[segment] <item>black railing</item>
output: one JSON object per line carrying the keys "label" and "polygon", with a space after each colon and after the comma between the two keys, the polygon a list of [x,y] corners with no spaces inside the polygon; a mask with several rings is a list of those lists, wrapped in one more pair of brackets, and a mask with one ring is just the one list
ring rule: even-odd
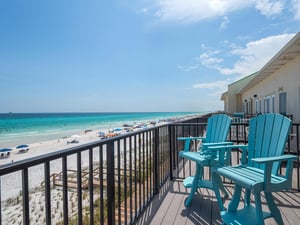
{"label": "black railing", "polygon": [[[1,182],[0,217],[0,224],[96,224],[133,224],[148,206],[155,195],[159,192],[165,181],[172,179],[180,179],[190,174],[180,175],[181,168],[188,166],[191,174],[191,164],[178,157],[178,153],[183,147],[183,142],[176,140],[180,136],[200,136],[205,134],[207,116],[142,130],[111,138],[55,152],[29,159],[1,166],[0,171]],[[247,143],[247,123],[234,123],[231,127],[229,139],[238,143]],[[287,146],[287,152],[299,153],[299,140],[300,124],[293,124],[293,130]],[[297,180],[295,188],[299,190],[299,158],[297,164],[297,172],[294,176]]]}
{"label": "black railing", "polygon": [[110,224],[132,224],[150,202],[152,198],[159,190],[161,186],[170,176],[168,126],[161,126],[132,133],[56,152],[26,160],[0,166],[1,186],[0,224]]}
{"label": "black railing", "polygon": [[[177,153],[184,148],[184,142],[176,140],[178,136],[179,137],[202,136],[205,134],[206,123],[180,123],[175,124],[170,124],[170,131],[172,143],[169,145],[173,146],[174,151],[172,152],[173,158],[172,162],[173,164],[173,174],[172,179],[183,179],[187,176],[192,176],[193,174],[192,168],[193,168],[192,162],[179,157]],[[300,163],[299,159],[300,153],[300,123],[293,123],[292,126],[290,135],[287,141],[285,152],[290,154],[294,154],[298,156],[294,164],[295,171],[293,175],[293,189],[300,191]],[[235,143],[236,144],[247,144],[248,128],[249,124],[246,122],[233,122],[231,126],[227,140]],[[239,163],[240,155],[239,157],[240,152],[238,149],[234,149],[233,154],[237,154],[234,158],[238,161],[235,163]],[[196,149],[198,145],[197,141],[192,142],[190,147],[192,151]]]}

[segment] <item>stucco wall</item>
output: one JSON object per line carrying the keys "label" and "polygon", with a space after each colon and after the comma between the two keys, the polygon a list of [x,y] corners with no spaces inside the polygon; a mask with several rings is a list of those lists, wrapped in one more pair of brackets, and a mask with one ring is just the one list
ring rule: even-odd
{"label": "stucco wall", "polygon": [[[300,122],[300,56],[283,66],[281,69],[277,71],[266,79],[259,83],[254,87],[243,93],[242,98],[243,103],[246,99],[248,101],[252,99],[253,100],[252,104],[253,113],[255,113],[255,99],[261,99],[263,104],[264,97],[274,95],[275,99],[275,112],[279,114],[279,93],[283,92],[287,92],[287,114],[292,115],[295,122]],[[254,98],[255,93],[257,96],[257,98]]]}
{"label": "stucco wall", "polygon": [[252,79],[255,75],[256,74],[252,74],[242,79],[235,82],[228,86],[228,90],[227,97],[226,101],[224,101],[224,108],[225,112],[230,113],[241,112],[243,111],[242,104],[242,96],[237,94],[238,91]]}

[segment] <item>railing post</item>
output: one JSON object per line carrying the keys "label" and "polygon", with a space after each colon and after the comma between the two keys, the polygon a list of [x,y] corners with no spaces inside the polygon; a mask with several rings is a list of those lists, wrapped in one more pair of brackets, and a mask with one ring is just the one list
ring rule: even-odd
{"label": "railing post", "polygon": [[0,225],[2,225],[2,206],[1,202],[2,202],[1,196],[1,192],[2,188],[1,187],[1,182],[2,178],[0,175]]}
{"label": "railing post", "polygon": [[77,198],[78,200],[77,205],[78,211],[77,209],[78,214],[77,212],[78,221],[78,225],[82,225],[83,221],[82,214],[82,176],[81,159],[81,152],[78,152],[77,155]]}
{"label": "railing post", "polygon": [[153,156],[153,171],[154,175],[153,178],[154,190],[153,190],[155,195],[156,194],[159,192],[160,184],[159,179],[159,129],[157,128],[155,129],[154,130],[154,142],[153,147],[154,145]]}
{"label": "railing post", "polygon": [[94,204],[93,187],[93,150],[91,147],[89,150],[89,179],[88,183],[89,189],[89,198],[90,202],[89,206],[90,216],[90,225],[94,225]]}
{"label": "railing post", "polygon": [[45,218],[46,225],[51,225],[51,192],[50,175],[50,164],[49,162],[45,162],[44,164],[44,168],[45,184],[45,209],[46,213]]}
{"label": "railing post", "polygon": [[176,165],[175,160],[176,160],[174,140],[175,133],[174,130],[174,126],[170,125],[168,125],[169,139],[169,155],[170,159],[169,157],[170,165],[170,179],[173,180],[173,170],[176,169]]}
{"label": "railing post", "polygon": [[28,174],[28,168],[24,168],[22,171],[22,185],[23,209],[23,223],[24,225],[28,225],[30,224],[29,209],[29,190],[28,183],[29,185]]}
{"label": "railing post", "polygon": [[68,225],[69,224],[68,209],[68,182],[67,165],[67,156],[63,156],[62,161],[62,166],[63,184],[63,213],[64,225]]}
{"label": "railing post", "polygon": [[106,147],[107,165],[107,208],[108,224],[115,224],[115,187],[114,168],[114,142],[109,142]]}

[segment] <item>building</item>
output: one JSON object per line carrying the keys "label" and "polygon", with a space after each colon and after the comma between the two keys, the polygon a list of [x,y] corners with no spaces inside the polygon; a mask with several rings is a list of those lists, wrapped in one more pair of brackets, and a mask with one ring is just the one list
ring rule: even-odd
{"label": "building", "polygon": [[242,112],[248,114],[268,113],[271,112],[292,116],[294,122],[300,122],[300,33],[299,33],[291,40],[259,71],[233,83],[228,86],[228,91],[222,94],[221,98],[224,102],[224,110],[228,113]]}

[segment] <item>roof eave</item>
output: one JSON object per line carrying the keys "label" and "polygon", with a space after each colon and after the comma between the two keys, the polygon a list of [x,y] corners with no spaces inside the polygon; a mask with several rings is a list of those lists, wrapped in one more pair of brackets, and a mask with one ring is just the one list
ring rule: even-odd
{"label": "roof eave", "polygon": [[261,70],[258,71],[256,76],[236,93],[240,94],[248,90],[253,87],[258,83],[267,78],[272,74],[291,61],[295,58],[300,55],[300,31],[273,57],[270,61],[263,66]]}

